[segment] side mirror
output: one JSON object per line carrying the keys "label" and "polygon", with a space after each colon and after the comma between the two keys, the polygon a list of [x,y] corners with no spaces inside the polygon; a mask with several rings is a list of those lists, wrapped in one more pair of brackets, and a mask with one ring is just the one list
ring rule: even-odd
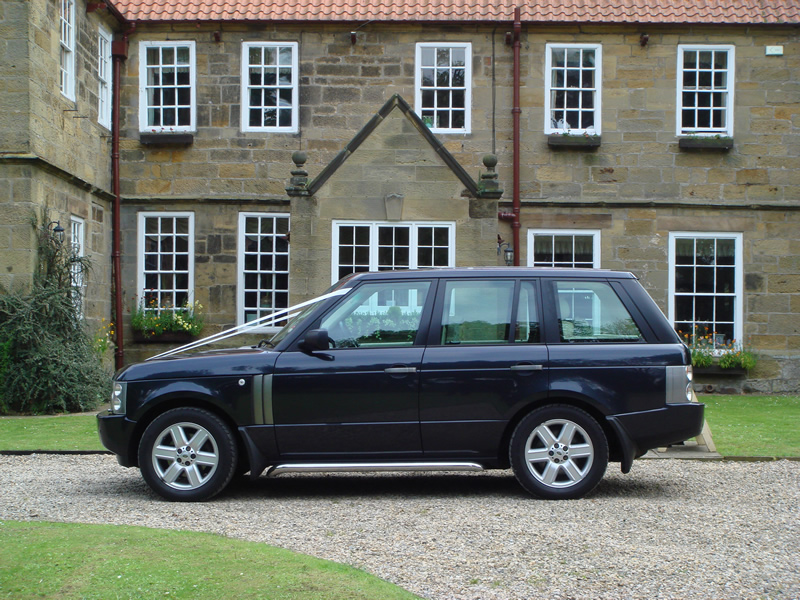
{"label": "side mirror", "polygon": [[328,331],[325,329],[315,329],[307,332],[304,339],[297,346],[303,351],[310,352],[328,350],[330,346]]}

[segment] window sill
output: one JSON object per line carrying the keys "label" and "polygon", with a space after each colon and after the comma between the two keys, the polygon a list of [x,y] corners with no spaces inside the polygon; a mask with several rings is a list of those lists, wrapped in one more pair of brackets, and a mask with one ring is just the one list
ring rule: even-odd
{"label": "window sill", "polygon": [[194,135],[190,133],[140,133],[140,143],[144,145],[188,145],[193,143]]}
{"label": "window sill", "polygon": [[733,138],[729,137],[680,137],[678,143],[680,149],[707,149],[727,151],[733,147]]}
{"label": "window sill", "polygon": [[601,146],[601,136],[597,135],[573,135],[549,134],[547,137],[548,146],[553,147],[582,147],[595,148]]}

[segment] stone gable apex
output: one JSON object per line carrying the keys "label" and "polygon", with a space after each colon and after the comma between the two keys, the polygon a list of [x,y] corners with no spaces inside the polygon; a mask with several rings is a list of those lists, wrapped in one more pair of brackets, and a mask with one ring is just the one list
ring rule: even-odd
{"label": "stone gable apex", "polygon": [[[293,178],[293,185],[287,188],[288,196],[314,196],[321,188],[395,110],[399,110],[402,114],[459,181],[463,184],[468,195],[476,198],[497,199],[503,194],[493,180],[494,174],[489,178],[494,185],[478,184],[444,146],[442,142],[434,136],[407,102],[399,95],[395,93],[370,120],[316,177],[306,185],[296,185],[301,182]],[[491,170],[496,161],[491,163]]]}

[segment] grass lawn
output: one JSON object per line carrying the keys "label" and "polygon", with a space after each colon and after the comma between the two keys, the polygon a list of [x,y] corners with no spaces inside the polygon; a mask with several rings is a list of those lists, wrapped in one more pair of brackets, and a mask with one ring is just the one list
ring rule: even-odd
{"label": "grass lawn", "polygon": [[263,544],[231,539],[211,534],[149,529],[143,527],[0,521],[0,597],[21,600],[37,598],[57,598],[61,600],[125,598],[148,599],[162,598],[200,600],[226,598],[241,600],[253,599],[290,600],[414,599],[419,597],[355,568],[295,553]]}
{"label": "grass lawn", "polygon": [[698,399],[706,404],[706,416],[717,451],[724,456],[747,456],[800,457],[800,396],[747,396],[703,395]]}
{"label": "grass lawn", "polygon": [[104,450],[97,433],[96,416],[82,414],[78,415],[35,417],[0,417],[0,450]]}

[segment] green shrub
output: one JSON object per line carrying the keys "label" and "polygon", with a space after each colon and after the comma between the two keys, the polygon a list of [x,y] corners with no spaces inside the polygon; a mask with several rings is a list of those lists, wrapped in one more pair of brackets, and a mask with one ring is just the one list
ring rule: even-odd
{"label": "green shrub", "polygon": [[0,414],[18,413],[31,414],[86,411],[96,407],[104,401],[110,387],[110,373],[105,371],[93,347],[93,338],[87,333],[75,299],[76,289],[72,284],[74,275],[87,272],[89,265],[86,259],[72,256],[68,245],[56,241],[46,226],[38,227],[38,264],[30,292],[4,292],[0,297]]}

